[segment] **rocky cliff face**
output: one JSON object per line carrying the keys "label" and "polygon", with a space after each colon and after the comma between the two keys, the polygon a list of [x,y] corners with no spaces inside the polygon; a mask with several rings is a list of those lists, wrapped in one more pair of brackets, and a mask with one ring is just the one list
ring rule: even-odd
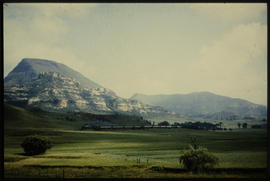
{"label": "rocky cliff face", "polygon": [[135,100],[131,100],[118,97],[113,91],[105,88],[86,88],[81,86],[81,83],[73,78],[62,75],[56,72],[42,72],[30,81],[23,84],[15,84],[4,87],[4,101],[10,103],[20,103],[21,105],[28,106],[38,107],[48,111],[54,111],[67,112],[67,111],[99,113],[126,113],[145,116],[154,116],[172,114],[160,107],[147,105]]}

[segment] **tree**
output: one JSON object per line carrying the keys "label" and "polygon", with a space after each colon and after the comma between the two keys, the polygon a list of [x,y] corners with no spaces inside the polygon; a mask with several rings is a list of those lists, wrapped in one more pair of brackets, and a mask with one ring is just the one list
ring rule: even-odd
{"label": "tree", "polygon": [[200,147],[196,149],[192,146],[190,145],[188,150],[185,150],[183,155],[181,157],[180,155],[179,162],[182,163],[183,163],[184,167],[190,171],[198,172],[199,171],[206,171],[210,168],[212,168],[216,165],[218,164],[218,157],[217,157],[209,152],[208,152],[207,148],[201,147]]}
{"label": "tree", "polygon": [[193,136],[195,137],[190,137],[190,142],[191,146],[195,149],[198,149],[199,148],[199,144],[197,138],[198,137]]}
{"label": "tree", "polygon": [[242,126],[243,128],[247,128],[247,123],[243,123]]}
{"label": "tree", "polygon": [[30,136],[26,137],[21,145],[23,148],[26,155],[36,155],[40,154],[45,153],[46,150],[52,147],[52,145],[49,139],[45,137],[35,136]]}
{"label": "tree", "polygon": [[177,122],[174,122],[172,126],[181,126],[181,124]]}
{"label": "tree", "polygon": [[221,128],[223,123],[224,122],[219,122],[219,128]]}
{"label": "tree", "polygon": [[262,126],[260,125],[252,125],[251,128],[256,128],[254,129],[262,128]]}
{"label": "tree", "polygon": [[237,124],[239,129],[241,128],[241,123],[239,123]]}
{"label": "tree", "polygon": [[165,121],[158,123],[158,126],[169,126],[170,125],[169,122]]}

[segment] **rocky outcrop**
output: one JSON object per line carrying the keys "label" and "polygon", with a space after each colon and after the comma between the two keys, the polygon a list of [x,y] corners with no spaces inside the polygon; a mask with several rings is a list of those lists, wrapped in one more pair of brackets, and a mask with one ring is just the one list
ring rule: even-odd
{"label": "rocky outcrop", "polygon": [[158,106],[152,106],[144,104],[136,100],[125,99],[119,97],[111,90],[104,88],[86,88],[81,86],[80,82],[79,82],[73,78],[62,75],[56,72],[42,72],[30,82],[23,84],[15,84],[12,86],[6,86],[4,90],[4,101],[10,103],[14,102],[23,104],[26,106],[38,107],[48,111],[69,112],[67,111],[76,112],[105,113],[125,113],[146,116],[151,116],[168,115],[173,113],[165,110]]}
{"label": "rocky outcrop", "polygon": [[29,83],[36,79],[43,72],[55,72],[67,77],[73,78],[74,79],[80,83],[81,87],[88,88],[101,88],[103,87],[83,76],[83,75],[76,71],[63,64],[55,62],[55,61],[40,59],[26,58],[24,58],[8,75],[4,80],[4,87],[13,86],[16,84],[23,85],[26,83]]}

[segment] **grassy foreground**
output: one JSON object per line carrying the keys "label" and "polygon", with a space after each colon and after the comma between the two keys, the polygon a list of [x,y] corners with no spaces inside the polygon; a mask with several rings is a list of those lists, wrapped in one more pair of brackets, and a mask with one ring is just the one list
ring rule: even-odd
{"label": "grassy foreground", "polygon": [[[84,120],[72,121],[72,122],[59,119],[58,113],[36,113],[12,106],[5,106],[4,139],[4,174],[5,178],[114,178],[194,178],[198,177],[215,178],[266,178],[267,156],[267,135],[266,130],[254,130],[248,129],[244,130],[222,131],[206,131],[183,129],[163,129],[141,130],[119,130],[97,131],[89,130],[79,131],[80,126]],[[178,159],[181,154],[183,149],[187,148],[190,141],[190,136],[196,136],[201,146],[205,146],[220,159],[220,164],[208,173],[193,174],[183,169],[183,165],[179,164]],[[34,134],[42,135],[49,137],[53,142],[53,147],[43,155],[29,156],[25,156],[20,145],[25,136]]]}

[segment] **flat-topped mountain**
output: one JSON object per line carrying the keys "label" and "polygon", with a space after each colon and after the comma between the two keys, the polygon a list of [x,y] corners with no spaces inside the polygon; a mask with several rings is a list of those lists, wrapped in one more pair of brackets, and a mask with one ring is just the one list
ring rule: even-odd
{"label": "flat-topped mountain", "polygon": [[184,114],[188,115],[197,116],[207,115],[207,117],[213,117],[221,119],[235,119],[239,116],[260,116],[267,117],[267,110],[266,106],[255,104],[245,100],[236,98],[232,98],[224,96],[218,95],[208,92],[193,92],[195,93],[185,94],[161,95],[151,95],[135,94],[130,98],[136,100],[143,102],[143,103],[157,106],[161,106],[169,111],[173,111],[180,114]]}
{"label": "flat-topped mountain", "polygon": [[[147,105],[135,100],[126,99],[119,97],[112,91],[106,88],[104,88],[82,76],[80,73],[74,71],[67,66],[50,61],[44,60],[27,59],[23,59],[13,71],[5,78],[4,95],[4,101],[7,103],[26,107],[24,106],[38,107],[46,111],[63,112],[82,112],[103,114],[112,113],[124,113],[145,116],[163,116],[173,114],[158,106],[153,106]],[[88,81],[91,86],[86,86]]]}
{"label": "flat-topped mountain", "polygon": [[4,83],[5,87],[8,86],[12,86],[16,84],[23,85],[24,83],[28,83],[37,78],[40,73],[47,72],[55,72],[59,73],[64,76],[73,78],[74,79],[79,82],[82,87],[89,88],[101,88],[103,87],[99,85],[91,80],[90,80],[78,72],[74,70],[63,64],[54,61],[41,59],[25,58],[7,75],[8,76],[4,79]]}

